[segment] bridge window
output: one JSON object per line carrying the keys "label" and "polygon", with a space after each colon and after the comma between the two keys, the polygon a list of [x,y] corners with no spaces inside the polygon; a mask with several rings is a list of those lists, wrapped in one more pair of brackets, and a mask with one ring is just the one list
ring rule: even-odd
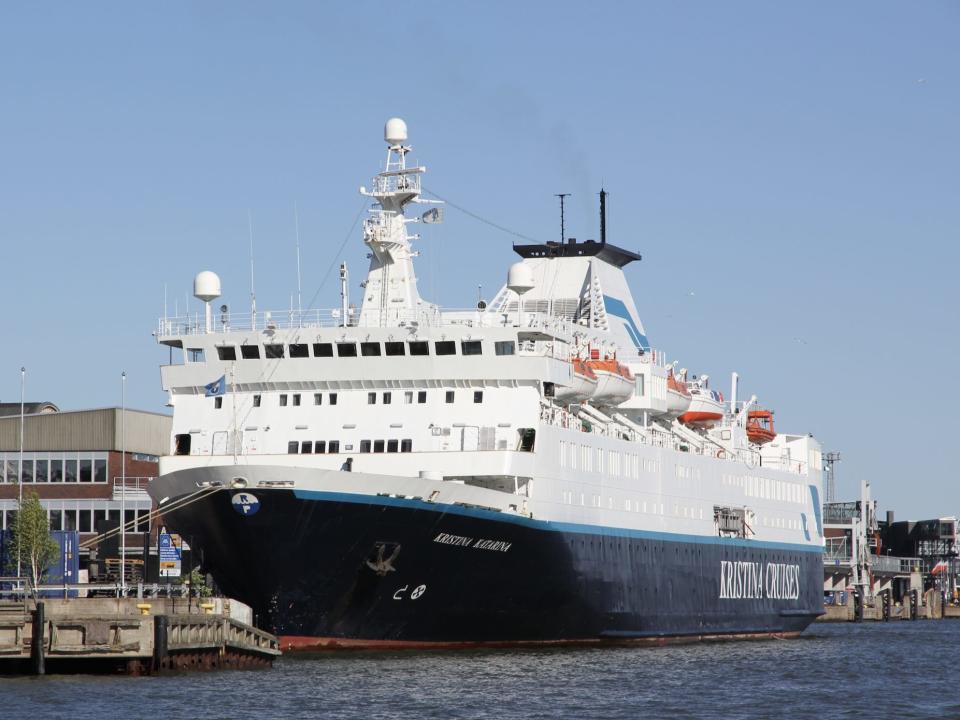
{"label": "bridge window", "polygon": [[500,356],[507,355],[515,355],[515,343],[512,341],[497,341],[495,344],[495,354]]}
{"label": "bridge window", "polygon": [[289,344],[289,356],[292,358],[304,358],[309,357],[309,345],[304,343],[302,344]]}
{"label": "bridge window", "polygon": [[357,348],[355,343],[337,343],[337,355],[340,357],[357,357]]}
{"label": "bridge window", "polygon": [[187,348],[186,351],[188,362],[196,362],[200,363],[204,362],[204,353],[203,349],[199,348]]}
{"label": "bridge window", "polygon": [[439,356],[446,355],[456,355],[456,343],[453,341],[435,341],[435,354]]}
{"label": "bridge window", "polygon": [[429,344],[425,341],[409,341],[409,354],[412,356],[424,356],[429,355]]}
{"label": "bridge window", "polygon": [[381,354],[380,344],[377,342],[363,342],[361,345],[361,354],[364,356],[380,356]]}
{"label": "bridge window", "polygon": [[314,357],[333,357],[333,347],[331,343],[313,343],[313,351]]}
{"label": "bridge window", "polygon": [[279,359],[284,357],[284,346],[281,344],[264,344],[265,356],[268,359]]}
{"label": "bridge window", "polygon": [[412,439],[402,439],[401,442],[401,452],[412,452]]}
{"label": "bridge window", "polygon": [[326,453],[326,441],[315,441],[314,445],[316,454],[322,454]]}
{"label": "bridge window", "polygon": [[313,441],[302,441],[301,444],[301,451],[300,449],[301,454],[313,454]]}
{"label": "bridge window", "polygon": [[242,345],[240,349],[241,349],[241,357],[244,359],[260,359],[259,345]]}
{"label": "bridge window", "polygon": [[384,440],[375,440],[373,444],[373,451],[376,453],[380,453],[384,452],[384,444],[385,446]]}
{"label": "bridge window", "polygon": [[340,443],[334,440],[329,442],[328,447],[328,453],[335,454],[339,453]]}
{"label": "bridge window", "polygon": [[397,439],[391,439],[387,441],[387,452],[392,453],[398,452],[398,448],[399,442]]}
{"label": "bridge window", "polygon": [[461,341],[461,355],[478,355],[482,354],[482,342],[478,340],[476,341]]}
{"label": "bridge window", "polygon": [[405,352],[404,342],[385,342],[384,345],[385,355],[390,356],[403,356]]}
{"label": "bridge window", "polygon": [[369,453],[371,450],[371,440],[360,440],[359,453]]}
{"label": "bridge window", "polygon": [[296,441],[289,441],[288,444],[288,451],[287,449],[288,454],[297,454],[299,446],[299,443]]}
{"label": "bridge window", "polygon": [[236,350],[235,346],[218,346],[217,348],[218,356],[221,361],[236,361]]}

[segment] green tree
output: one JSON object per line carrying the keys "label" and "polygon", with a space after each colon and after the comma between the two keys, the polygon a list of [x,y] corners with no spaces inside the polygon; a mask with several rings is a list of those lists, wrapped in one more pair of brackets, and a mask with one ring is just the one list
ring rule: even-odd
{"label": "green tree", "polygon": [[40,584],[49,565],[59,558],[59,546],[50,534],[47,514],[35,492],[25,494],[13,523],[11,543],[11,563],[15,568],[18,558],[21,565],[29,574],[35,587]]}

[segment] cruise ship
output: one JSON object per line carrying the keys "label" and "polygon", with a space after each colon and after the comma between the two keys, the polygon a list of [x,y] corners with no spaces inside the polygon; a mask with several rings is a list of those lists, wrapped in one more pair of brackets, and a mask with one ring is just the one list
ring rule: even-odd
{"label": "cruise ship", "polygon": [[466,310],[444,310],[420,296],[414,266],[417,224],[438,224],[444,208],[420,195],[424,168],[408,163],[407,124],[394,117],[385,124],[386,164],[362,192],[372,200],[361,234],[370,260],[358,303],[351,302],[348,268],[343,264],[338,308],[239,313],[218,301],[222,283],[211,270],[196,275],[193,288],[206,313],[160,320],[155,337],[171,354],[160,375],[174,413],[170,450],[149,490],[170,528],[191,539],[221,590],[253,606],[259,624],[281,636],[284,649],[431,647],[552,643],[654,643],[740,637],[795,637],[822,611],[821,449],[812,435],[774,431],[772,413],[739,393],[737,374],[732,373],[729,398],[649,344],[624,271],[642,257],[606,240],[602,208],[600,240],[515,244],[505,283],[491,301]]}

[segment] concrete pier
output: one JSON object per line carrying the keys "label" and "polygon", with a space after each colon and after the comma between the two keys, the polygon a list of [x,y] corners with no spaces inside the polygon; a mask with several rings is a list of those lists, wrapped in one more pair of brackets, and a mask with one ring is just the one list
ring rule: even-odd
{"label": "concrete pier", "polygon": [[37,674],[65,672],[147,674],[169,671],[270,667],[280,652],[278,638],[252,626],[249,621],[249,607],[224,599],[187,603],[186,599],[164,598],[147,600],[132,598],[75,598],[0,602],[0,674]]}

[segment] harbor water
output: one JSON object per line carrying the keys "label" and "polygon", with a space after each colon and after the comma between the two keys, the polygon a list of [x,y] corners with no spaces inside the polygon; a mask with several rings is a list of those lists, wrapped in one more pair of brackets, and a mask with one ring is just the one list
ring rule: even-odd
{"label": "harbor water", "polygon": [[901,718],[960,717],[960,690],[957,685],[956,649],[960,643],[960,621],[941,621],[814,625],[797,640],[714,643],[648,648],[505,650],[329,654],[283,657],[272,670],[182,674],[158,677],[63,676],[0,678],[0,696],[5,716],[74,720],[112,717],[182,719],[259,717],[390,718],[763,718]]}

